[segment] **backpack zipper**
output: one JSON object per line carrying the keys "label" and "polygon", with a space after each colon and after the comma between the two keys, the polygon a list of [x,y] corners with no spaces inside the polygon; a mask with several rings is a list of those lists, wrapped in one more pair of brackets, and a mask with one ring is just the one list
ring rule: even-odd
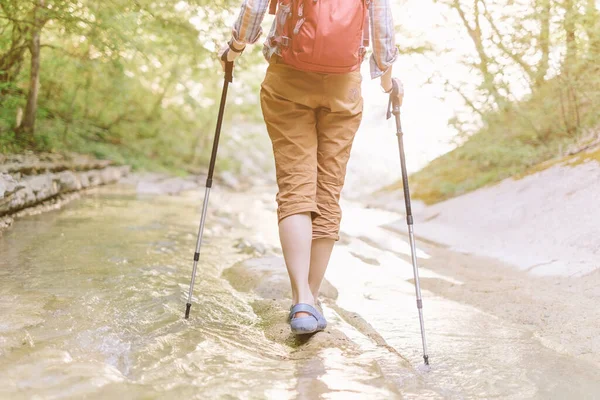
{"label": "backpack zipper", "polygon": [[298,20],[295,26],[293,31],[294,35],[296,35],[298,34],[301,27],[305,21],[305,18],[300,18],[302,19]]}
{"label": "backpack zipper", "polygon": [[293,30],[293,35],[298,35],[299,32],[301,27],[305,21],[305,18],[303,18],[304,8],[304,1],[300,0],[298,6],[297,13],[297,17],[298,15],[299,19],[296,23]]}

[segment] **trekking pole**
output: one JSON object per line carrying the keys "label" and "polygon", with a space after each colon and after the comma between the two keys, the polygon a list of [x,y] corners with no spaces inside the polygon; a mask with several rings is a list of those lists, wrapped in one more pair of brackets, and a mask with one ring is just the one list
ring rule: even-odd
{"label": "trekking pole", "polygon": [[400,110],[402,103],[400,95],[403,95],[403,88],[401,82],[397,79],[393,79],[393,88],[389,100],[387,115],[387,119],[391,118],[392,113],[395,117],[401,165],[403,188],[410,245],[415,283],[415,287],[420,324],[423,348],[423,358],[426,365],[429,365],[429,356],[427,350],[425,331],[422,307],[422,301],[419,277],[413,226],[413,220],[408,180],[403,139],[403,134],[400,116]]}
{"label": "trekking pole", "polygon": [[190,310],[192,305],[192,301],[193,291],[202,242],[203,234],[209,199],[210,192],[212,185],[217,153],[226,100],[229,83],[233,81],[233,70],[234,62],[227,62],[227,52],[224,52],[222,59],[225,63],[225,76],[222,93],[216,128],[207,178],[206,183],[204,200],[195,251],[193,260],[193,268],[185,314],[185,319],[189,319]]}

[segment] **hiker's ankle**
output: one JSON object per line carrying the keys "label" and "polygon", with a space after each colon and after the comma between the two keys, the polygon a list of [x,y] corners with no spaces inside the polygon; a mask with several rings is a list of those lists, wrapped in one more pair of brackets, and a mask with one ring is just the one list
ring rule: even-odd
{"label": "hiker's ankle", "polygon": [[301,303],[306,304],[313,306],[315,305],[315,299],[313,295],[311,293],[310,295],[300,296],[299,295],[298,300],[295,304]]}
{"label": "hiker's ankle", "polygon": [[[298,296],[298,300],[293,303],[295,306],[295,304],[299,304],[301,303],[310,305],[314,307],[315,305],[315,301],[313,296],[311,292],[309,291],[304,293],[303,293]],[[295,318],[309,317],[312,315],[311,314],[304,312],[299,312],[294,315]]]}

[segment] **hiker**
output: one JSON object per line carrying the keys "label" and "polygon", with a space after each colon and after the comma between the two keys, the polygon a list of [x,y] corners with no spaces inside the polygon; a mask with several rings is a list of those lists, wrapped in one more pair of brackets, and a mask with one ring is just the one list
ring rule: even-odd
{"label": "hiker", "polygon": [[260,92],[261,109],[273,147],[278,188],[277,201],[280,240],[291,284],[293,304],[289,319],[292,332],[296,334],[309,334],[325,329],[327,323],[321,310],[317,310],[319,291],[335,242],[339,240],[341,213],[339,201],[353,140],[361,122],[363,106],[360,67],[371,35],[373,53],[370,59],[371,78],[379,78],[383,92],[390,93],[393,87],[392,66],[397,57],[390,0],[272,0],[269,7],[269,0],[245,0],[233,29],[232,38],[219,54],[231,63],[241,55],[246,45],[255,43],[262,34],[261,24],[268,8],[276,16],[263,48],[263,53],[269,64]]}

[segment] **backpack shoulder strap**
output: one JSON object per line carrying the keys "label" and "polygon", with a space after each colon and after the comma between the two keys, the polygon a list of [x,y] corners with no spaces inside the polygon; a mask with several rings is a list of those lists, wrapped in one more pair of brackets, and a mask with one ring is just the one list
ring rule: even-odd
{"label": "backpack shoulder strap", "polygon": [[278,1],[279,0],[270,0],[269,14],[274,15],[275,15],[277,11]]}
{"label": "backpack shoulder strap", "polygon": [[367,49],[370,45],[370,12],[371,0],[366,0],[365,2],[366,6],[366,10],[365,17],[363,33],[363,42],[362,46]]}

